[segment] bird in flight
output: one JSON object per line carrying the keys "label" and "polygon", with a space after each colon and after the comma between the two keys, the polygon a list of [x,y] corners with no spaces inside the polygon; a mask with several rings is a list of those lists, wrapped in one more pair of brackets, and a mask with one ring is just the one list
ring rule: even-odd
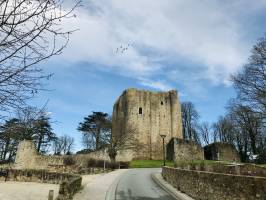
{"label": "bird in flight", "polygon": [[130,44],[125,45],[127,46],[120,45],[120,47],[117,47],[115,53],[121,53],[122,54],[126,52],[129,48]]}

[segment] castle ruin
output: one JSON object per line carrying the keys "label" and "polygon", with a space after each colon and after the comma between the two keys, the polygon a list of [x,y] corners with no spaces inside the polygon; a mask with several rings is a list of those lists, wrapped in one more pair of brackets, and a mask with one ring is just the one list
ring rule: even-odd
{"label": "castle ruin", "polygon": [[115,103],[113,109],[112,134],[114,139],[118,139],[125,134],[133,130],[134,133],[137,140],[142,147],[140,150],[136,150],[134,157],[136,159],[162,159],[163,155],[163,148],[161,135],[166,135],[165,140],[165,145],[169,142],[171,138],[176,138],[183,139],[182,131],[181,108],[177,91],[173,90],[166,92],[153,92],[144,90],[130,89],[126,89]]}

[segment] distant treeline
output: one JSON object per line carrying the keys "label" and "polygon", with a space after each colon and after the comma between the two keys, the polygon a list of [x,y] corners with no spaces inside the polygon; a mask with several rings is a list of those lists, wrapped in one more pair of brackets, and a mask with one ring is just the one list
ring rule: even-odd
{"label": "distant treeline", "polygon": [[224,116],[220,116],[216,123],[210,124],[207,122],[199,123],[200,116],[192,102],[182,102],[182,111],[183,133],[185,138],[199,143],[208,144],[212,142],[227,142],[233,144],[239,152],[242,161],[245,162],[254,161],[260,163],[266,163],[266,81],[266,38],[262,37],[253,48],[248,63],[244,65],[241,71],[231,76],[231,80],[237,93],[237,98],[230,99],[226,107],[227,112]]}

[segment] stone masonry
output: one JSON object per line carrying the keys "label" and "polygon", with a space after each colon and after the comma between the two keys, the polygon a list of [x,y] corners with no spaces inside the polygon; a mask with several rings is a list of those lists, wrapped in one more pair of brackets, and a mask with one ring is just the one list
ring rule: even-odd
{"label": "stone masonry", "polygon": [[39,155],[37,152],[35,145],[32,141],[28,140],[24,140],[19,143],[19,144],[15,161],[15,168],[18,169],[48,169],[50,165],[51,166],[63,166],[64,164],[64,157],[66,156],[51,156]]}
{"label": "stone masonry", "polygon": [[166,157],[168,160],[172,160],[176,162],[180,161],[197,160],[204,160],[204,151],[202,147],[198,144],[194,143],[196,142],[181,139],[173,138],[172,138],[166,147],[167,153]]}
{"label": "stone masonry", "polygon": [[235,161],[240,162],[240,157],[238,152],[234,146],[232,144],[219,142],[215,142],[204,147],[204,151],[205,159],[208,160],[220,160],[231,161]]}
{"label": "stone masonry", "polygon": [[113,111],[112,134],[114,139],[119,139],[124,134],[128,134],[129,131],[133,131],[137,140],[142,147],[141,150],[135,152],[134,159],[162,159],[162,139],[159,134],[166,135],[165,140],[165,145],[169,142],[171,138],[183,138],[182,132],[181,109],[177,91],[173,90],[166,92],[153,92],[144,90],[130,89],[126,89],[114,104]]}
{"label": "stone masonry", "polygon": [[185,193],[191,197],[196,200],[266,200],[266,177],[253,176],[239,175],[220,173],[216,173],[204,171],[189,170],[181,169],[182,168],[163,167],[162,171],[162,175],[166,181],[183,193]]}
{"label": "stone masonry", "polygon": [[[48,169],[53,171],[56,169],[60,170],[64,168],[65,164],[64,165],[64,160],[68,158],[72,158],[75,162],[77,164],[80,166],[86,167],[88,159],[111,161],[110,160],[108,153],[104,149],[86,154],[62,155],[64,156],[52,155],[42,155],[38,154],[35,145],[32,141],[28,140],[24,140],[19,143],[19,144],[15,161],[15,168],[18,169],[43,169],[48,170]],[[132,159],[133,154],[131,150],[128,150],[124,151],[118,151],[117,159],[115,160],[120,161],[128,161],[132,160]]]}
{"label": "stone masonry", "polygon": [[37,154],[36,148],[33,142],[32,141],[24,140],[19,143],[18,150],[16,156],[15,162],[16,164],[16,168],[19,169],[30,169],[35,168],[36,164],[36,160]]}

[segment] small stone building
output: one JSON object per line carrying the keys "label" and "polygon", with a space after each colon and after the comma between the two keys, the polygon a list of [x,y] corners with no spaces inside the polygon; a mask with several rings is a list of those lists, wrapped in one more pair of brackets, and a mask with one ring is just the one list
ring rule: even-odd
{"label": "small stone building", "polygon": [[239,162],[240,160],[240,158],[238,152],[232,144],[219,142],[215,142],[204,147],[204,155],[206,160],[213,160],[230,161],[234,161]]}
{"label": "small stone building", "polygon": [[202,147],[194,142],[186,140],[176,138],[172,138],[166,147],[166,156],[167,160],[179,161],[186,160],[204,160],[204,152]]}

